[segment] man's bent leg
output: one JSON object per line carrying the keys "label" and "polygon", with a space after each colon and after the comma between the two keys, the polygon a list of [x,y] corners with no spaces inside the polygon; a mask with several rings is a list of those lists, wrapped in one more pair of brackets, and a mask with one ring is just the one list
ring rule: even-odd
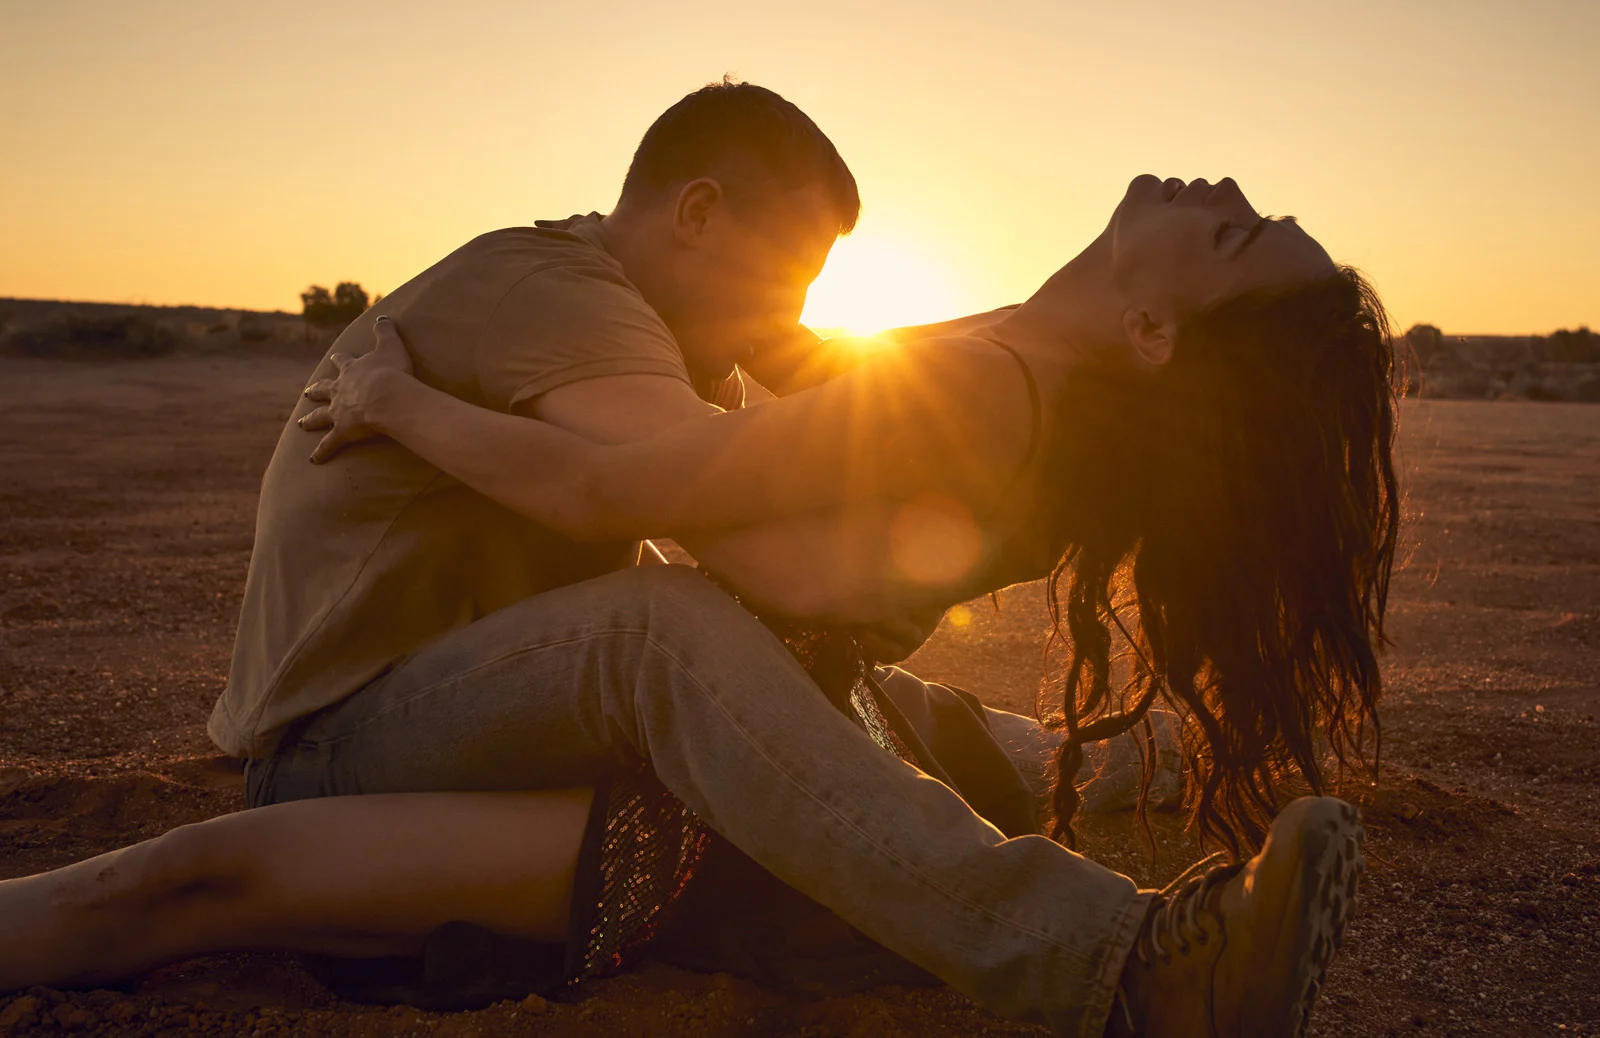
{"label": "man's bent leg", "polygon": [[[1008,840],[945,786],[888,754],[831,706],[787,650],[750,613],[687,567],[665,566],[624,571],[542,595],[492,615],[424,650],[342,707],[314,720],[272,763],[260,786],[264,800],[339,793],[569,785],[642,760],[705,822],[782,880],[829,908],[874,939],[999,1012],[1048,1024],[1062,1034],[1102,1035],[1119,974],[1148,905],[1133,883],[1039,836]],[[306,773],[325,764],[325,781]]]}

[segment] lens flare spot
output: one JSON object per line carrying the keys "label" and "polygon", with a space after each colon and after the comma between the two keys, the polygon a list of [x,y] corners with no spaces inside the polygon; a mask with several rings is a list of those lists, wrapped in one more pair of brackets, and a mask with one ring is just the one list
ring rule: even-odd
{"label": "lens flare spot", "polygon": [[943,586],[958,582],[976,567],[982,552],[982,534],[970,511],[964,504],[946,497],[929,495],[904,503],[897,512],[890,527],[890,553],[892,563],[901,576],[915,583],[930,586]]}
{"label": "lens flare spot", "polygon": [[973,621],[973,614],[971,608],[965,605],[958,605],[951,608],[946,614],[946,619],[953,628],[961,629],[970,626]]}

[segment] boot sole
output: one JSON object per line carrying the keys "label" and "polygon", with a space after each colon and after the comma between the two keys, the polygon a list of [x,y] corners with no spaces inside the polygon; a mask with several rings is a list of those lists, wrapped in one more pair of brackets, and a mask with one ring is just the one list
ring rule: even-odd
{"label": "boot sole", "polygon": [[1355,908],[1359,885],[1366,868],[1362,851],[1365,835],[1358,808],[1335,798],[1322,798],[1310,807],[1302,829],[1302,890],[1307,892],[1309,924],[1298,952],[1298,976],[1304,978],[1292,1011],[1292,1035],[1303,1038],[1309,1026],[1311,1012]]}

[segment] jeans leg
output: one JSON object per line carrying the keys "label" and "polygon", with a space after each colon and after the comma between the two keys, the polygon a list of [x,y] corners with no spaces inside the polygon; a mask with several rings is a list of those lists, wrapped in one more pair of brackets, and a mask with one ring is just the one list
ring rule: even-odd
{"label": "jeans leg", "polygon": [[317,785],[304,772],[326,766],[325,792],[529,788],[584,782],[618,765],[642,761],[705,822],[783,881],[830,909],[880,943],[998,1012],[1048,1025],[1063,1035],[1101,1036],[1121,968],[1148,905],[1131,881],[1035,835],[1008,840],[948,788],[887,753],[831,706],[781,644],[744,609],[686,566],[655,566],[628,570],[548,593],[497,613],[430,646],[340,708],[312,722],[285,751],[264,793],[277,799]]}

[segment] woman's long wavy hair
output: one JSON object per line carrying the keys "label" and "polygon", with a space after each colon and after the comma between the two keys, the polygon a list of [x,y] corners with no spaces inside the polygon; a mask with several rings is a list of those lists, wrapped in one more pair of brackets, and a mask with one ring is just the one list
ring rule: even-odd
{"label": "woman's long wavy hair", "polygon": [[[1356,271],[1343,267],[1313,284],[1240,296],[1182,322],[1170,360],[1155,372],[1107,357],[1079,366],[1056,400],[1052,466],[1058,541],[1067,545],[1047,585],[1056,648],[1064,649],[1059,684],[1066,734],[1057,759],[1051,835],[1071,845],[1083,744],[1137,729],[1146,752],[1140,816],[1154,770],[1154,732],[1146,711],[1161,696],[1183,717],[1187,809],[1203,840],[1218,840],[1236,856],[1262,843],[1284,781],[1300,776],[1313,792],[1327,788],[1322,739],[1340,766],[1378,760],[1380,677],[1375,651],[1385,643],[1384,615],[1401,509],[1392,455],[1396,428],[1394,339],[1378,296]],[[1113,645],[1127,662],[1114,668]]]}

